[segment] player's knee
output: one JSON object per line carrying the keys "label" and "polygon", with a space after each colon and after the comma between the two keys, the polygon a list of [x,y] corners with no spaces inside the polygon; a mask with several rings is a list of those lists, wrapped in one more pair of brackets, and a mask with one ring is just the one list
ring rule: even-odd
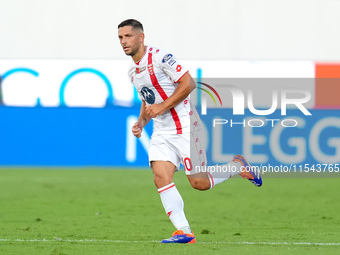
{"label": "player's knee", "polygon": [[191,186],[195,189],[203,191],[210,189],[210,183],[209,179],[203,178],[191,178],[190,181]]}
{"label": "player's knee", "polygon": [[157,175],[155,173],[154,178],[154,182],[157,188],[160,188],[165,186],[171,183],[172,181],[172,179],[171,178],[167,176]]}

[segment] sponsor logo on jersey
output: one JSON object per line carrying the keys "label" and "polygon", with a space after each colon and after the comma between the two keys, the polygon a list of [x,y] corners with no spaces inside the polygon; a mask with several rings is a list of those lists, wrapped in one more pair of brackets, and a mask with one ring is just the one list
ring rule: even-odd
{"label": "sponsor logo on jersey", "polygon": [[172,66],[176,63],[176,60],[174,59],[170,59],[168,62],[169,65]]}
{"label": "sponsor logo on jersey", "polygon": [[149,64],[148,67],[149,74],[152,75],[154,74],[153,68],[153,64]]}
{"label": "sponsor logo on jersey", "polygon": [[172,54],[167,54],[167,55],[163,57],[162,62],[164,63],[170,60],[173,56]]}
{"label": "sponsor logo on jersey", "polygon": [[155,100],[155,95],[153,91],[147,87],[143,87],[141,90],[141,93],[145,101],[149,104],[154,104]]}

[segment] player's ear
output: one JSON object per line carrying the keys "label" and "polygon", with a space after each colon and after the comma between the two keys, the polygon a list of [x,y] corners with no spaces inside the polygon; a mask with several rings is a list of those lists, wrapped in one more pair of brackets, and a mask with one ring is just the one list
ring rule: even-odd
{"label": "player's ear", "polygon": [[145,35],[142,31],[140,34],[140,42],[143,43],[145,38]]}

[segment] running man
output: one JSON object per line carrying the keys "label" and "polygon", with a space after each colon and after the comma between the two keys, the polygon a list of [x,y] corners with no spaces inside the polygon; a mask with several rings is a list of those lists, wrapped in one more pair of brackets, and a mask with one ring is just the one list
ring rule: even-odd
{"label": "running man", "polygon": [[222,172],[210,171],[194,172],[195,166],[206,166],[207,162],[205,151],[202,145],[200,132],[202,128],[202,124],[196,110],[191,105],[189,98],[190,92],[195,89],[196,85],[188,71],[171,53],[154,47],[144,45],[143,25],[138,21],[133,19],[128,19],[118,25],[118,37],[125,54],[133,58],[128,73],[129,77],[139,94],[142,100],[139,119],[132,128],[132,133],[139,139],[144,127],[152,118],[154,123],[153,131],[148,152],[150,165],[154,175],[154,182],[157,188],[166,213],[177,230],[169,239],[164,239],[161,243],[195,243],[196,239],[189,225],[184,212],[184,202],[173,181],[174,174],[178,169],[181,163],[184,167],[189,181],[192,187],[199,190],[208,190],[236,175],[240,175],[244,178],[249,179],[255,186],[262,186],[261,176],[251,168],[242,155],[235,156],[232,162],[224,166],[233,170]]}

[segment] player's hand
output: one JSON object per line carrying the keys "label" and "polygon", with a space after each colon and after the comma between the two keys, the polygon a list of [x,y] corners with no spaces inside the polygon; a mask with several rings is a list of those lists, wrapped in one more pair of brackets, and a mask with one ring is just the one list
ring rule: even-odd
{"label": "player's hand", "polygon": [[138,138],[142,137],[141,136],[142,130],[143,130],[143,126],[141,122],[137,122],[133,125],[132,130],[133,135],[137,137]]}
{"label": "player's hand", "polygon": [[162,103],[160,104],[155,104],[148,106],[145,107],[146,111],[147,114],[152,118],[154,118],[164,113],[165,111],[163,104]]}

